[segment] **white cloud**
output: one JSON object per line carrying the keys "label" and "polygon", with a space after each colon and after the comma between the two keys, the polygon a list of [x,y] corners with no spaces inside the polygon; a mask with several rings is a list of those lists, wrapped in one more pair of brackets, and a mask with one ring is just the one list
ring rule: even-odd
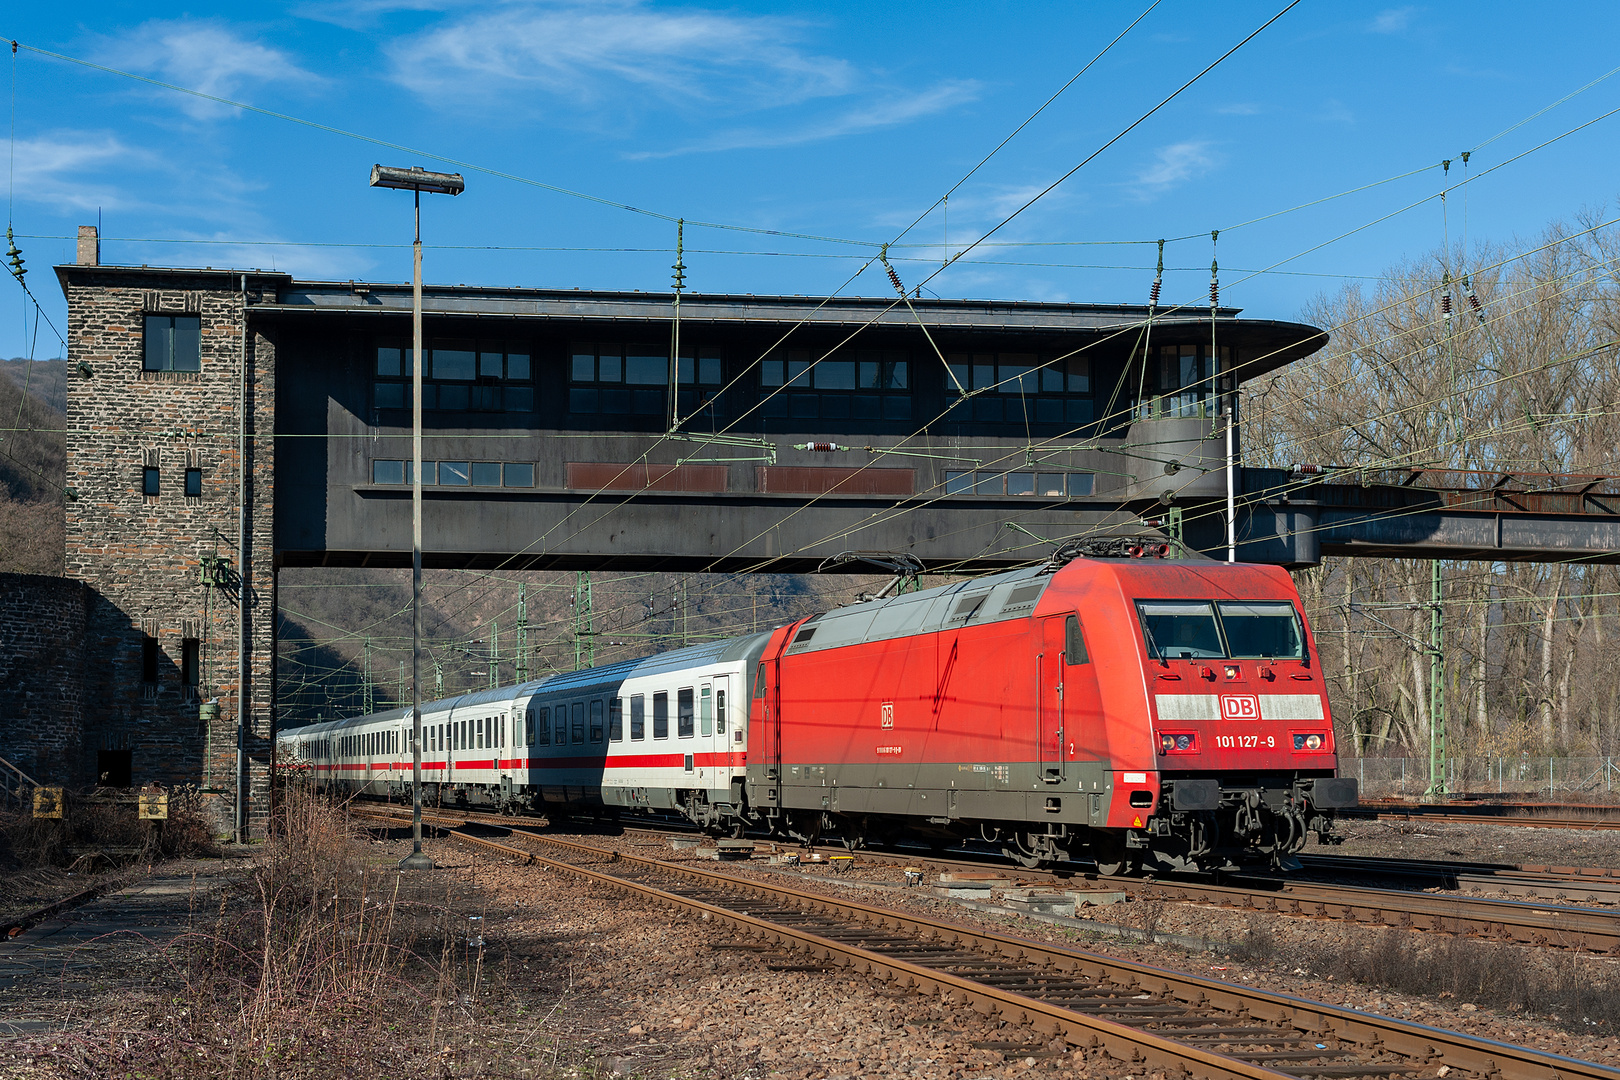
{"label": "white cloud", "polygon": [[[299,66],[285,51],[242,38],[222,21],[184,19],[148,22],[128,33],[106,41],[99,54],[110,63],[206,94],[235,99],[249,85],[272,83],[318,83],[324,80]],[[229,115],[236,111],[227,106],[186,95],[179,99],[180,108],[197,120]]]}
{"label": "white cloud", "polygon": [[1370,28],[1372,32],[1383,34],[1396,34],[1405,31],[1418,11],[1414,6],[1383,10],[1374,19]]}
{"label": "white cloud", "polygon": [[807,54],[792,42],[797,25],[786,20],[692,9],[654,10],[635,0],[608,0],[588,4],[565,1],[515,4],[473,12],[389,45],[394,80],[433,101],[496,97],[508,100],[522,88],[592,104],[627,88],[678,103],[701,103],[748,109],[847,93],[857,80],[854,70],[843,60]]}
{"label": "white cloud", "polygon": [[362,29],[374,26],[385,16],[399,12],[443,11],[457,6],[458,0],[316,0],[312,2],[295,5],[290,12],[298,17],[339,26],[349,29]]}
{"label": "white cloud", "polygon": [[942,112],[978,97],[979,83],[970,81],[947,81],[926,90],[897,96],[888,94],[876,103],[855,106],[834,116],[789,127],[754,127],[729,130],[697,143],[668,150],[635,152],[625,156],[634,160],[669,157],[688,153],[791,146],[888,128]]}
{"label": "white cloud", "polygon": [[1140,172],[1135,180],[1137,186],[1151,193],[1158,193],[1200,175],[1217,164],[1217,158],[1211,151],[1212,144],[1207,141],[1185,141],[1161,148],[1156,152],[1154,164]]}
{"label": "white cloud", "polygon": [[98,209],[122,209],[130,205],[118,186],[98,182],[89,176],[113,165],[127,166],[140,162],[145,156],[109,134],[79,132],[64,130],[36,138],[19,140],[15,145],[14,190],[20,199],[54,207],[63,211],[94,211]]}

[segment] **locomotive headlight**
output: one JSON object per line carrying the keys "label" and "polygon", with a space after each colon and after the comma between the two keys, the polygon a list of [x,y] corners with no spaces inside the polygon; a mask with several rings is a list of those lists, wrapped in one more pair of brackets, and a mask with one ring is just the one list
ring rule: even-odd
{"label": "locomotive headlight", "polygon": [[1324,740],[1323,735],[1316,733],[1308,734],[1294,734],[1294,749],[1299,750],[1321,750]]}
{"label": "locomotive headlight", "polygon": [[1192,733],[1162,733],[1159,740],[1161,753],[1184,752],[1196,752],[1196,735]]}

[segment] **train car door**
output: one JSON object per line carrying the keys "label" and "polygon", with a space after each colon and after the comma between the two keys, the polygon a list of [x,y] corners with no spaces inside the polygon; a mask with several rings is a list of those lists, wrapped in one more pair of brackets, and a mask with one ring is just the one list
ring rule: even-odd
{"label": "train car door", "polygon": [[729,754],[730,724],[726,711],[729,706],[729,678],[722,674],[700,681],[698,707],[698,730],[699,742],[698,777],[701,785],[720,795],[711,797],[725,798],[729,788],[731,775]]}
{"label": "train car door", "polygon": [[1040,636],[1036,659],[1037,677],[1036,700],[1036,757],[1040,777],[1043,782],[1055,784],[1062,782],[1066,775],[1064,747],[1066,736],[1064,729],[1065,665],[1064,661],[1065,617],[1048,617],[1041,620]]}

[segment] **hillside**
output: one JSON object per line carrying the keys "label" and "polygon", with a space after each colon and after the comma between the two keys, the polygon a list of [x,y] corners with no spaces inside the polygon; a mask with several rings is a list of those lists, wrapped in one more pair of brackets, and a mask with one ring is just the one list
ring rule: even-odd
{"label": "hillside", "polygon": [[65,360],[32,361],[15,359],[0,362],[0,485],[0,572],[60,575],[63,571],[64,515],[63,493],[65,454]]}

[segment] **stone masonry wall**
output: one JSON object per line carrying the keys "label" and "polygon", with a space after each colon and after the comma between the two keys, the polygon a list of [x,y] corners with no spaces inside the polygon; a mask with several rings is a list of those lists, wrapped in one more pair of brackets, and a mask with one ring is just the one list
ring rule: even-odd
{"label": "stone masonry wall", "polygon": [[[266,808],[274,687],[273,448],[274,348],[257,332],[244,343],[245,310],[259,284],[249,275],[247,296],[235,275],[190,271],[136,272],[121,268],[71,267],[62,270],[69,311],[67,484],[76,497],[67,507],[66,573],[94,590],[85,633],[97,658],[93,706],[85,717],[81,770],[93,774],[98,750],[130,750],[133,782],[188,782],[235,795],[238,661],[244,611],[249,645],[246,813],[259,823]],[[150,312],[201,316],[201,372],[143,371],[144,316]],[[246,363],[246,432],[249,551],[238,552],[239,379]],[[182,643],[189,637],[201,642],[200,686],[181,685]],[[216,553],[228,559],[232,578],[223,588],[201,582],[201,557]],[[158,644],[157,681],[143,681],[143,641],[149,634]],[[201,496],[183,494],[187,468],[201,469]],[[143,494],[143,468],[159,469],[160,494]],[[199,702],[218,700],[218,720],[206,725],[199,719]]]}
{"label": "stone masonry wall", "polygon": [[0,573],[0,755],[41,784],[70,784],[77,778],[82,754],[81,731],[85,694],[83,646],[91,594],[80,582],[71,579]]}

